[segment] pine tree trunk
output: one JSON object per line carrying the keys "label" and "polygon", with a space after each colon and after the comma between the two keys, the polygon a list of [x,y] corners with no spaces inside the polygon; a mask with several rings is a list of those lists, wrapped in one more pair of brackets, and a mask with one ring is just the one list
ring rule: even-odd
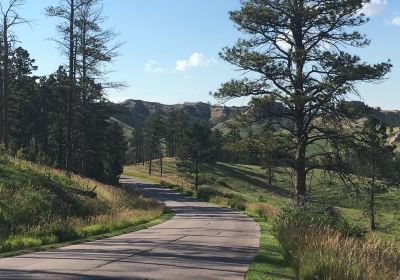
{"label": "pine tree trunk", "polygon": [[369,210],[370,212],[370,229],[373,231],[377,229],[376,222],[376,213],[375,208],[376,210],[375,203],[375,178],[373,178],[370,192]]}
{"label": "pine tree trunk", "polygon": [[149,162],[149,173],[148,173],[150,177],[152,174],[152,158],[153,154],[151,152]]}
{"label": "pine tree trunk", "polygon": [[[0,143],[5,143],[3,142],[4,138],[4,95],[3,84],[4,78],[3,80],[3,75],[1,75],[0,92]],[[1,49],[1,43],[0,46],[0,54],[2,50]]]}
{"label": "pine tree trunk", "polygon": [[6,148],[8,148],[9,142],[9,118],[8,114],[9,92],[9,53],[8,30],[8,25],[7,18],[8,17],[4,16],[3,25],[3,43],[4,47],[3,60],[3,142]]}
{"label": "pine tree trunk", "polygon": [[270,165],[268,168],[268,184],[270,188],[272,185],[272,168]]}
{"label": "pine tree trunk", "polygon": [[81,164],[81,175],[86,178],[87,174],[87,135],[87,101],[88,97],[87,84],[87,67],[86,44],[86,31],[87,27],[84,21],[82,31],[82,43],[81,41],[82,49],[82,75],[81,79],[82,87],[82,148],[81,155],[82,153]]}
{"label": "pine tree trunk", "polygon": [[163,177],[163,158],[161,154],[160,157],[160,176]]}
{"label": "pine tree trunk", "polygon": [[195,188],[197,192],[199,185],[199,165],[197,161],[195,161]]}
{"label": "pine tree trunk", "polygon": [[305,152],[305,148],[302,146],[300,146],[296,154],[296,187],[295,192],[296,200],[299,202],[303,202],[306,198],[307,190],[306,181],[306,177]]}
{"label": "pine tree trunk", "polygon": [[74,102],[75,88],[74,67],[75,69],[74,57],[75,57],[74,53],[75,47],[74,33],[75,17],[75,7],[74,0],[71,0],[70,5],[70,17],[69,44],[70,42],[69,49],[69,86],[68,109],[68,113],[67,136],[67,152],[66,169],[69,171],[73,171],[73,130]]}

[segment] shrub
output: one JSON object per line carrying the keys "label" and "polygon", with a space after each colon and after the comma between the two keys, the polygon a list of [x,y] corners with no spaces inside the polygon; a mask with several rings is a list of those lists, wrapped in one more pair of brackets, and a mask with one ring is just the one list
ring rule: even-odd
{"label": "shrub", "polygon": [[201,199],[208,202],[209,200],[210,202],[211,197],[216,196],[223,196],[223,194],[217,190],[216,190],[212,187],[204,185],[205,186],[200,186],[197,191],[197,198]]}
{"label": "shrub", "polygon": [[226,188],[230,188],[229,184],[223,179],[225,178],[219,178],[214,182],[217,184],[221,186]]}
{"label": "shrub", "polygon": [[344,219],[339,215],[333,207],[328,207],[328,208],[313,204],[307,204],[303,206],[294,206],[283,208],[281,213],[276,221],[276,225],[281,226],[279,225],[291,224],[305,226],[311,226],[328,227],[334,229],[338,231],[342,234],[346,236],[350,236],[359,238],[363,238],[367,231],[366,229],[358,226],[354,226],[350,224]]}
{"label": "shrub", "polygon": [[241,211],[245,211],[246,209],[247,203],[245,199],[243,197],[235,195],[229,200],[229,204],[231,208]]}
{"label": "shrub", "polygon": [[267,219],[274,219],[278,216],[280,212],[278,208],[275,207],[268,203],[251,203],[247,205],[249,210],[256,213],[260,218]]}
{"label": "shrub", "polygon": [[341,218],[338,214],[314,205],[308,205],[301,207],[285,208],[275,221],[275,233],[282,246],[287,261],[291,263],[300,279],[341,279],[345,280],[400,279],[400,244],[395,242],[387,243],[377,239],[365,240],[361,238],[365,235],[365,230],[350,225]]}
{"label": "shrub", "polygon": [[353,280],[378,280],[391,279],[396,280],[400,279],[400,244],[395,242],[387,243],[377,239],[364,240],[352,237],[346,237],[339,232],[327,227],[286,224],[279,232],[278,238],[284,249],[287,258],[292,264],[300,279],[330,279]]}

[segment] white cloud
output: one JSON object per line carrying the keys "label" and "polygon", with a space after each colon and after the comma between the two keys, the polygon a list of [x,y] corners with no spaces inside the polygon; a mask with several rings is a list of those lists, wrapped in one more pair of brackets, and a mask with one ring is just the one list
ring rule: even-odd
{"label": "white cloud", "polygon": [[160,66],[155,60],[151,59],[145,63],[145,68],[146,72],[160,73],[165,71],[164,70],[164,69],[160,67]]}
{"label": "white cloud", "polygon": [[208,65],[213,61],[205,58],[204,54],[196,52],[195,51],[187,60],[183,59],[180,59],[176,61],[176,68],[175,66],[176,71],[180,71],[183,72],[187,71],[192,68],[196,68],[202,66],[206,66]]}
{"label": "white cloud", "polygon": [[362,13],[369,17],[371,16],[375,16],[381,14],[384,10],[387,4],[387,0],[371,0],[369,3],[365,4],[361,11],[361,13]]}
{"label": "white cloud", "polygon": [[400,16],[396,16],[398,17],[394,17],[390,22],[391,24],[400,26]]}
{"label": "white cloud", "polygon": [[282,49],[282,50],[287,52],[288,51],[291,49],[291,44],[288,42],[294,40],[292,39],[293,37],[290,31],[288,29],[285,33],[286,35],[281,34],[279,35],[278,35],[276,43],[277,43],[278,47]]}

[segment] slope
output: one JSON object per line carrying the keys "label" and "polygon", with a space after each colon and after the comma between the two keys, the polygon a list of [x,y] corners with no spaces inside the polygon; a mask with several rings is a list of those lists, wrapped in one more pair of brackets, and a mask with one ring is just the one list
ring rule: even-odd
{"label": "slope", "polygon": [[97,182],[72,175],[17,159],[1,156],[0,161],[0,253],[2,253],[87,238],[119,230],[148,222],[162,215],[164,206],[151,200],[146,199],[136,192],[131,190],[104,185]]}

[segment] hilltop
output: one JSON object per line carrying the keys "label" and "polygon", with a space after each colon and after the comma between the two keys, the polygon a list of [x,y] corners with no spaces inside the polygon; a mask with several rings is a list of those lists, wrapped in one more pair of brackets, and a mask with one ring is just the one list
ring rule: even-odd
{"label": "hilltop", "polygon": [[[129,99],[120,103],[110,103],[110,107],[112,112],[112,120],[120,124],[128,135],[133,127],[144,127],[146,121],[152,113],[158,112],[163,117],[167,117],[168,114],[176,110],[183,110],[189,118],[198,119],[208,123],[213,128],[217,128],[225,132],[227,128],[226,124],[235,122],[238,116],[247,111],[250,108],[245,106],[239,107],[220,106],[202,102],[187,102],[182,104],[168,105],[160,103],[140,100]],[[374,116],[384,123],[390,128],[395,128],[394,132],[398,132],[396,128],[400,128],[400,110],[382,110],[379,108],[373,108],[360,101],[351,101],[346,103],[351,108],[355,116],[353,121],[358,122],[362,121],[369,116]],[[392,141],[398,143],[400,139],[393,131],[389,136]],[[253,124],[251,129],[257,129],[257,125]]]}
{"label": "hilltop", "polygon": [[165,117],[174,110],[182,110],[191,118],[195,118],[209,123],[213,127],[226,121],[234,118],[241,113],[245,111],[248,107],[239,107],[217,106],[201,102],[189,102],[181,104],[169,105],[153,102],[130,99],[117,104],[113,103],[111,105],[113,118],[122,123],[131,127],[143,127],[146,120],[151,114],[157,112]]}

